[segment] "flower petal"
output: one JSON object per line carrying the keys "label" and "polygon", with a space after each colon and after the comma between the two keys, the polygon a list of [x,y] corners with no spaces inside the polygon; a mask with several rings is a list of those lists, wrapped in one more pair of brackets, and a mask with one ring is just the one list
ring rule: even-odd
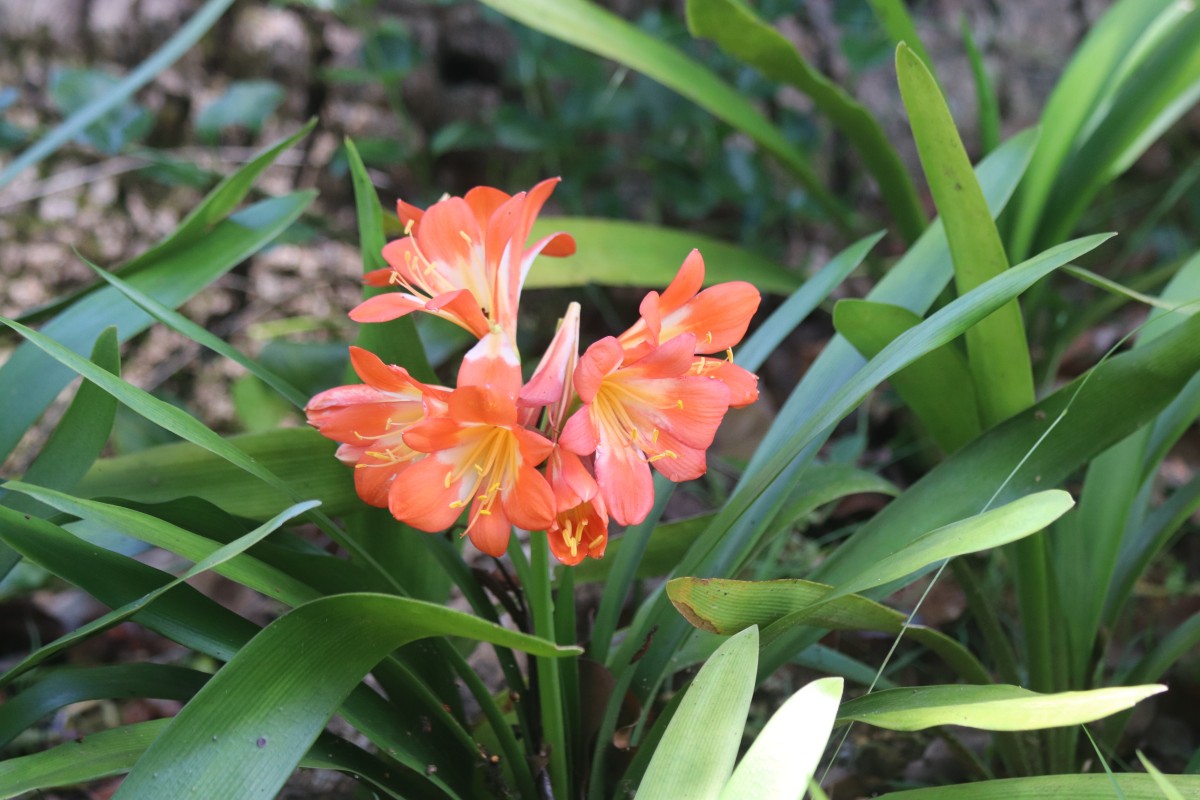
{"label": "flower petal", "polygon": [[397,462],[390,464],[372,456],[364,455],[354,469],[354,482],[357,494],[363,501],[372,506],[382,508],[388,508],[388,492],[397,475],[408,468],[412,463]]}
{"label": "flower petal", "polygon": [[425,302],[407,293],[394,292],[375,296],[367,299],[350,311],[349,315],[352,320],[362,323],[383,322],[396,319],[414,311],[425,310]]}
{"label": "flower petal", "polygon": [[397,200],[397,214],[400,221],[407,229],[410,224],[415,228],[420,222],[425,212],[419,208],[401,200]]}
{"label": "flower petal", "polygon": [[602,379],[620,366],[624,357],[624,353],[620,343],[616,338],[610,336],[593,343],[584,353],[574,371],[574,384],[576,392],[585,403],[591,403]]}
{"label": "flower petal", "polygon": [[449,396],[449,416],[457,422],[506,427],[515,425],[517,415],[515,403],[512,396],[496,391],[486,385],[466,385],[457,389]]}
{"label": "flower petal", "polygon": [[480,306],[480,302],[486,302],[486,298],[478,298],[469,290],[462,289],[438,295],[427,302],[423,309],[435,313],[461,326],[478,337],[483,337],[490,331],[490,325]]}
{"label": "flower petal", "polygon": [[485,514],[481,513],[474,516],[467,532],[473,545],[485,554],[498,558],[505,554],[511,534],[512,524],[502,508],[494,507],[490,513]]}
{"label": "flower petal", "polygon": [[730,398],[729,403],[730,407],[740,408],[755,402],[758,398],[758,376],[735,363],[720,359],[706,359],[710,361],[715,360],[720,361],[714,370],[705,369],[706,373],[725,384],[729,389]]}
{"label": "flower petal", "polygon": [[470,385],[487,387],[494,392],[505,395],[515,401],[520,391],[522,378],[519,358],[511,339],[505,331],[495,331],[489,333],[479,340],[464,357],[457,378],[457,385],[461,387]]}
{"label": "flower petal", "polygon": [[440,532],[451,526],[460,515],[461,507],[454,504],[459,492],[461,481],[446,485],[446,477],[452,468],[435,457],[428,457],[414,463],[403,472],[402,479],[393,481],[388,492],[388,507],[395,518],[425,532]]}
{"label": "flower petal", "polygon": [[545,530],[553,523],[555,515],[555,505],[553,492],[545,477],[532,466],[527,463],[520,467],[515,481],[508,491],[501,494],[501,502],[511,522],[522,529],[534,531]]}
{"label": "flower petal", "polygon": [[699,250],[693,249],[685,259],[675,277],[664,291],[661,300],[661,308],[664,316],[681,307],[695,296],[702,287],[705,275],[705,265]]}
{"label": "flower petal", "polygon": [[576,411],[567,422],[558,440],[559,444],[566,450],[580,456],[585,456],[594,453],[599,445],[600,438],[586,406]]}
{"label": "flower petal", "polygon": [[462,443],[464,436],[463,426],[454,420],[447,417],[432,417],[413,424],[404,430],[403,439],[406,445],[419,452],[432,453],[457,447]]}
{"label": "flower petal", "polygon": [[719,284],[706,289],[678,310],[668,312],[664,310],[662,321],[661,338],[665,339],[686,332],[694,333],[697,339],[695,353],[702,354],[721,352],[732,347],[741,341],[761,299],[759,292],[753,285],[742,281],[736,281]]}
{"label": "flower petal", "polygon": [[641,523],[649,513],[653,505],[653,485],[649,466],[632,447],[613,446],[606,442],[596,452],[596,476],[601,495],[612,518],[621,525],[631,525]]}

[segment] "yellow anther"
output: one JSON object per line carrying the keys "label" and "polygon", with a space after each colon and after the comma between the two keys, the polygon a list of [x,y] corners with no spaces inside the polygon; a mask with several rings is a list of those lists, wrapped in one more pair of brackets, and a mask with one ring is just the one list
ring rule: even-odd
{"label": "yellow anther", "polygon": [[733,353],[731,348],[726,348],[726,360],[731,363],[734,361]]}
{"label": "yellow anther", "polygon": [[679,457],[672,450],[665,450],[660,453],[649,458],[647,463],[652,463],[663,458],[671,458],[673,459]]}
{"label": "yellow anther", "polygon": [[459,236],[465,240],[469,244],[473,244],[473,240],[465,231],[461,230],[458,232]]}
{"label": "yellow anther", "polygon": [[593,538],[589,543],[589,549],[594,547],[598,544],[603,541],[603,535]]}
{"label": "yellow anther", "polygon": [[482,466],[476,463],[472,465],[476,472],[480,475],[484,474],[484,470]]}
{"label": "yellow anther", "polygon": [[444,487],[449,488],[452,482],[453,476],[453,470],[451,470],[446,473],[444,480]]}
{"label": "yellow anther", "polygon": [[684,408],[684,403],[682,399],[677,399],[676,404],[676,405],[679,410],[683,410]]}
{"label": "yellow anther", "polygon": [[638,438],[638,431],[636,427],[631,428],[629,436],[631,441],[636,441]]}
{"label": "yellow anther", "polygon": [[416,220],[411,218],[406,221],[404,228],[405,235],[410,235],[415,225]]}
{"label": "yellow anther", "polygon": [[450,508],[455,508],[455,509],[464,507],[466,504],[466,502],[462,500],[454,500],[449,505]]}
{"label": "yellow anther", "polygon": [[653,443],[657,443],[658,438],[660,433],[659,429],[655,428],[652,432],[651,441]]}
{"label": "yellow anther", "polygon": [[492,514],[489,508],[485,508],[481,507],[478,512],[480,515],[489,516]]}
{"label": "yellow anther", "polygon": [[576,556],[578,545],[581,539],[580,535],[573,535],[572,522],[569,518],[565,524],[563,530],[563,538],[570,551],[572,557]]}
{"label": "yellow anther", "polygon": [[713,337],[711,331],[707,331],[709,332],[706,332],[705,341],[707,344],[711,344]]}

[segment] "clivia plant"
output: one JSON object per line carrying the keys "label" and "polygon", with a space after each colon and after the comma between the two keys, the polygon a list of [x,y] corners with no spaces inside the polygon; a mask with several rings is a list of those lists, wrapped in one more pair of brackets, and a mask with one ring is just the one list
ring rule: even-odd
{"label": "clivia plant", "polygon": [[[60,424],[25,472],[0,486],[0,571],[15,594],[54,575],[98,599],[112,611],[24,654],[0,676],[0,748],[70,702],[143,696],[181,702],[175,717],[135,722],[0,762],[0,798],[125,774],[114,797],[274,797],[297,767],[340,770],[361,780],[363,796],[407,798],[815,798],[850,724],[938,732],[981,780],[894,792],[888,798],[1200,797],[1195,774],[1081,772],[1086,758],[1109,765],[1131,706],[1163,691],[1162,674],[1200,640],[1198,617],[1148,643],[1146,653],[1115,670],[1097,645],[1122,622],[1139,575],[1173,542],[1200,501],[1196,479],[1158,500],[1157,468],[1200,410],[1200,258],[1183,259],[1137,291],[1071,264],[1117,247],[1106,233],[1068,240],[1088,202],[1195,99],[1200,11],[1157,0],[1119,2],[1085,42],[1046,111],[1043,129],[999,142],[973,167],[900,3],[874,4],[899,44],[896,73],[939,220],[927,222],[906,171],[866,111],[737,0],[689,0],[691,27],[767,75],[805,90],[862,154],[907,247],[865,297],[833,305],[835,335],[786,398],[731,488],[710,484],[704,514],[664,520],[676,484],[705,475],[716,430],[730,410],[753,404],[765,359],[869,257],[878,240],[821,185],[781,133],[713,73],[585,0],[487,0],[516,18],[602,52],[677,88],[778,157],[848,236],[848,246],[803,281],[752,252],[690,234],[616,221],[539,217],[557,179],[513,195],[490,186],[386,216],[354,145],[347,143],[366,285],[344,379],[304,392],[298,372],[248,357],[174,309],[282,233],[310,206],[310,190],[244,203],[257,176],[309,129],[274,145],[217,185],[165,241],[116,270],[93,266],[97,284],[4,324],[22,340],[0,370],[0,449],[8,452],[75,373],[85,378]],[[223,437],[180,408],[122,380],[119,344],[153,324],[167,325],[242,367],[308,425]],[[1049,278],[1062,270],[1153,310],[1128,347],[1060,386],[1053,379],[1065,342],[1030,338],[1087,324],[1086,310],[1062,322]],[[621,265],[624,284],[660,280],[620,331],[583,343],[585,309],[569,302],[548,342],[526,343],[520,312],[525,286],[571,284],[542,255],[595,278]],[[885,380],[933,445],[929,469],[903,488],[823,447]],[[894,498],[796,575],[775,569],[790,538],[843,497],[870,492]],[[185,660],[57,668],[56,656],[129,620],[183,646]],[[952,635],[887,604],[893,590],[949,570],[964,591],[972,624]],[[885,634],[897,651],[926,655],[947,682],[891,686],[883,664],[861,664],[821,643],[827,632]],[[785,664],[817,653],[828,672],[773,711],[739,760],[754,688]],[[262,626],[215,602],[187,582],[209,571],[270,599],[281,612]],[[119,403],[185,441],[123,455],[104,456]],[[467,350],[435,372],[412,320],[419,312],[465,330]],[[2,175],[42,157],[131,89],[126,85],[50,134]],[[1011,572],[1018,626],[1015,645],[988,579]],[[152,546],[189,561],[176,575],[132,557]],[[953,725],[994,732],[985,753],[962,746]],[[759,319],[760,288],[789,296]],[[210,0],[196,19],[212,23],[223,8]],[[495,678],[476,668],[482,653],[500,667]],[[583,607],[580,587],[591,582],[599,599]],[[1105,723],[1081,745],[1081,725]]]}

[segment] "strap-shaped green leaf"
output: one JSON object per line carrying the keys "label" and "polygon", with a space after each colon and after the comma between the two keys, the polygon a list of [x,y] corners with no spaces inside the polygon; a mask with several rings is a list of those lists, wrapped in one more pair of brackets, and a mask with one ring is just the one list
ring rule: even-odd
{"label": "strap-shaped green leaf", "polygon": [[161,323],[218,354],[235,362],[257,377],[294,406],[302,409],[308,400],[306,396],[288,382],[213,334],[129,283],[81,256],[81,260],[99,277]]}
{"label": "strap-shaped green leaf", "polygon": [[786,83],[802,91],[858,151],[864,164],[878,183],[882,196],[904,239],[910,243],[918,239],[928,223],[912,180],[882,127],[872,113],[845,90],[815,69],[789,40],[762,19],[741,0],[688,0],[687,21],[693,35],[710,39],[729,54],[773,80]]}
{"label": "strap-shaped green leaf", "polygon": [[[892,386],[925,427],[939,448],[946,453],[953,452],[982,432],[977,402],[969,371],[960,349],[951,343],[933,351],[888,379]],[[833,317],[835,328],[867,358],[873,357],[897,336],[920,322],[920,317],[903,307],[866,300],[847,299],[837,302]]]}
{"label": "strap-shaped green leaf", "polygon": [[748,797],[757,800],[794,800],[813,777],[832,730],[842,694],[843,682],[841,678],[823,678],[808,684],[790,697],[772,716],[753,742],[722,791],[719,800],[741,800]]}
{"label": "strap-shaped green leaf", "polygon": [[1071,495],[1063,490],[1053,489],[1028,495],[993,509],[938,528],[906,543],[898,543],[859,573],[839,584],[830,597],[845,596],[887,584],[948,559],[1001,546],[1038,532],[1066,513],[1075,503]]}
{"label": "strap-shaped green leaf", "polygon": [[981,150],[985,155],[993,150],[1000,143],[1000,119],[998,103],[994,86],[987,72],[982,55],[978,48],[971,32],[967,16],[964,14],[961,19],[961,27],[965,49],[970,63],[976,93]]}
{"label": "strap-shaped green leaf", "polygon": [[1195,105],[1200,96],[1200,50],[1194,44],[1200,36],[1200,12],[1194,5],[1178,2],[1168,7],[1134,48],[1115,83],[1116,88],[1095,111],[1095,115],[1081,131],[1068,158],[1063,164],[1041,217],[1036,243],[1053,241],[1069,236],[1100,189],[1122,173],[1173,123]]}
{"label": "strap-shaped green leaf", "polygon": [[[1200,316],[1195,316],[1147,346],[1114,357],[1093,369],[1085,384],[1081,378],[964,447],[922,478],[843,543],[818,568],[815,577],[833,583],[844,581],[891,550],[932,528],[975,513],[986,505],[1003,483],[1003,490],[994,500],[1002,503],[1042,488],[1057,485],[1082,464],[1151,420],[1200,368]],[[1052,431],[1046,430],[1070,403],[1070,410]],[[1030,454],[1030,447],[1045,434],[1045,439]],[[1005,479],[1017,466],[1021,467],[1005,485]]]}
{"label": "strap-shaped green leaf", "polygon": [[657,747],[638,789],[638,796],[650,800],[717,800],[733,771],[756,680],[758,653],[758,632],[756,627],[749,627],[726,641],[707,661],[689,687]]}
{"label": "strap-shaped green leaf", "polygon": [[[118,608],[174,581],[174,577],[137,561],[97,547],[42,519],[31,519],[0,506],[0,538],[20,551],[25,558],[79,587],[112,608]],[[461,771],[478,755],[472,745],[463,751],[435,745],[436,741],[414,718],[425,706],[418,703],[399,710],[362,685],[347,697],[340,711],[344,717],[399,763],[420,777],[420,783],[435,785],[457,798],[469,776]],[[259,631],[258,627],[184,583],[158,597],[134,616],[134,621],[178,643],[225,662]],[[439,758],[445,760],[446,772],[425,774],[425,768]],[[437,723],[438,711],[429,711],[429,717]],[[441,727],[435,724],[434,735]]]}
{"label": "strap-shaped green leaf", "polygon": [[[259,520],[268,518],[291,500],[286,492],[246,479],[244,469],[198,445],[186,442],[158,446],[147,450],[97,461],[75,488],[75,494],[85,497],[120,497],[133,502],[156,503],[189,496],[200,497],[236,516]],[[319,500],[328,514],[339,515],[362,507],[353,485],[353,472],[334,458],[335,444],[309,428],[290,428],[231,437],[227,441],[289,485],[298,495]]]}
{"label": "strap-shaped green leaf", "polygon": [[1152,776],[1156,784],[1163,794],[1165,800],[1184,800],[1184,796],[1174,784],[1139,750],[1137,754],[1139,760],[1148,773]]}
{"label": "strap-shaped green leaf", "polygon": [[[229,461],[295,501],[303,499],[294,488],[186,412],[100,369],[56,341],[17,322],[0,317],[0,323],[14,329],[39,349],[92,382],[147,419]],[[395,582],[372,556],[342,530],[323,512],[315,510],[309,513],[311,519],[331,538],[385,579]]]}
{"label": "strap-shaped green leaf", "polygon": [[849,214],[815,174],[807,158],[739,92],[700,64],[662,40],[654,37],[589,0],[482,0],[486,5],[530,27],[638,71],[689,99],[758,142],[795,175],[814,198],[836,222],[848,228]]}
{"label": "strap-shaped green leaf", "polygon": [[0,705],[0,747],[4,746],[40,719],[70,704],[94,699],[147,698],[188,700],[204,683],[210,675],[193,669],[165,664],[143,663],[130,663],[96,667],[54,670],[43,676],[33,685],[26,687]]}
{"label": "strap-shaped green leaf", "polygon": [[756,371],[792,331],[836,289],[862,262],[873,247],[885,234],[880,232],[858,241],[839,253],[799,288],[765,320],[757,326],[753,334],[738,348],[736,363],[750,371]]}
{"label": "strap-shaped green leaf", "polygon": [[[816,509],[851,494],[877,493],[891,495],[900,493],[894,485],[882,477],[846,464],[832,463],[811,467],[801,492],[792,496],[773,524],[779,531],[790,530],[793,525]],[[711,513],[660,524],[653,529],[636,569],[636,577],[651,578],[666,575],[678,564],[696,538],[710,523],[714,515]],[[573,569],[577,583],[607,581],[611,570],[612,558],[624,548],[624,536],[610,542],[604,559],[586,561]]]}
{"label": "strap-shaped green leaf", "polygon": [[1041,121],[1043,133],[1015,204],[1014,221],[1010,237],[1010,255],[1015,259],[1021,259],[1035,247],[1039,227],[1043,221],[1048,198],[1061,177],[1064,161],[1079,147],[1083,126],[1096,119],[1095,112],[1106,105],[1103,100],[1118,88],[1117,78],[1147,32],[1157,27],[1156,21],[1170,16],[1183,5],[1173,0],[1122,0],[1113,5],[1090,31],[1073,56],[1046,104]]}
{"label": "strap-shaped green leaf", "polygon": [[907,617],[895,610],[862,596],[852,595],[828,600],[834,588],[826,584],[796,579],[764,581],[746,581],[726,579],[702,579],[689,577],[672,579],[667,585],[666,592],[678,611],[693,625],[703,630],[728,635],[752,626],[776,630],[776,635],[791,626],[807,626],[830,630],[871,631],[895,635],[904,630],[904,635],[928,648],[966,679],[975,683],[990,682],[989,673],[972,654],[958,642],[934,629],[919,625],[906,625]]}
{"label": "strap-shaped green leaf", "polygon": [[[538,656],[564,656],[578,652],[578,648],[558,648],[552,644],[443,607],[389,595],[349,594],[317,599],[276,620],[251,641],[194,697],[139,761],[114,797],[139,799],[153,794],[216,797],[274,796],[347,694],[386,655],[403,644],[429,636],[459,636],[506,645]],[[213,730],[222,731],[217,743],[211,740]]]}
{"label": "strap-shaped green leaf", "polygon": [[905,687],[874,692],[844,703],[838,713],[839,722],[858,721],[893,730],[913,731],[941,725],[954,725],[996,731],[1023,731],[1075,725],[1094,721],[1131,707],[1146,698],[1167,690],[1161,685],[1114,687],[1086,691],[1040,694],[1017,686],[999,684],[990,686],[956,685]]}
{"label": "strap-shaped green leaf", "polygon": [[706,284],[742,279],[752,283],[762,291],[781,294],[792,293],[801,283],[801,278],[772,260],[752,251],[714,238],[646,223],[591,218],[545,216],[534,222],[531,237],[538,238],[560,231],[570,233],[577,242],[577,253],[565,258],[539,258],[524,284],[529,288],[576,286],[592,283],[623,286],[662,287],[674,277],[691,249],[699,249],[705,260]]}
{"label": "strap-shaped green leaf", "polygon": [[[996,226],[946,104],[934,78],[918,55],[902,43],[896,51],[896,67],[900,89],[928,184],[944,224],[954,267],[956,288],[960,296],[1008,270],[1008,260]],[[1020,307],[1014,299],[966,332],[968,359],[983,424],[988,427],[1029,406],[1034,400],[1032,375]]]}
{"label": "strap-shaped green leaf", "polygon": [[[254,530],[226,545],[209,547],[204,556],[195,559],[196,563],[178,577],[132,600],[34,652],[0,677],[0,687],[34,666],[66,648],[134,616],[169,592],[182,586],[187,580],[211,569],[218,569],[226,562],[237,558],[243,551],[264,538],[288,521],[317,505],[314,500],[290,507]],[[58,507],[65,505],[70,509],[72,497],[10,481],[7,485]],[[164,529],[173,527],[142,514],[147,527]],[[285,586],[293,582],[285,575],[276,574],[276,581]],[[0,532],[0,536],[12,537],[17,534],[13,531]],[[125,527],[122,532],[131,533],[134,529]],[[116,510],[133,514],[137,513],[111,507]],[[155,538],[143,532],[142,537]],[[270,595],[269,587],[265,592]],[[91,503],[98,507],[103,505]]]}
{"label": "strap-shaped green leaf", "polygon": [[[36,790],[83,783],[127,772],[171,721],[163,719],[129,725],[99,732],[41,753],[7,760],[0,764],[0,800],[5,800]],[[406,782],[378,760],[357,747],[331,734],[322,734],[300,762],[301,767],[341,770],[361,777],[371,783],[374,788],[397,800],[436,797],[420,786],[404,787]]]}
{"label": "strap-shaped green leaf", "polygon": [[[1091,800],[1115,796],[1115,789],[1119,789],[1125,800],[1163,800],[1163,793],[1152,776],[1143,774],[1122,774],[1111,777],[1103,774],[1084,775],[1057,775],[984,781],[968,784],[918,789],[881,795],[877,800]],[[1200,776],[1169,776],[1172,783],[1186,793],[1187,798],[1200,797]]]}
{"label": "strap-shaped green leaf", "polygon": [[[129,283],[169,307],[176,307],[268,243],[294,222],[315,197],[315,192],[307,191],[265,200],[243,210],[219,224],[190,247],[167,254],[129,279]],[[0,421],[0,455],[7,454],[73,375],[27,344],[20,346],[0,368],[0,405],[6,410]],[[44,326],[41,332],[75,353],[85,352],[104,328],[117,324],[120,341],[125,341],[150,326],[154,319],[109,286],[79,300]]]}
{"label": "strap-shaped green leaf", "polygon": [[[25,474],[25,481],[63,490],[71,489],[87,471],[102,451],[110,435],[116,411],[116,401],[92,384],[85,382],[79,387],[67,411]],[[120,358],[115,327],[105,329],[96,340],[91,353],[92,362],[116,375],[120,375]],[[27,497],[10,494],[0,487],[0,503],[18,511],[45,516],[46,507]],[[0,580],[18,563],[20,557],[15,551],[0,542]]]}

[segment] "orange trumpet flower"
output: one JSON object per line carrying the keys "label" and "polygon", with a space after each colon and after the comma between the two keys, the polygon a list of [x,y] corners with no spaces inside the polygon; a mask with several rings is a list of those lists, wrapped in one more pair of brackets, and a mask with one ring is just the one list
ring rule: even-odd
{"label": "orange trumpet flower", "polygon": [[525,248],[534,221],[559,179],[544,180],[529,191],[512,196],[491,187],[477,187],[461,197],[443,199],[424,212],[402,202],[398,214],[406,226],[406,236],[383,247],[383,255],[390,267],[367,274],[366,283],[377,286],[398,285],[403,290],[370,298],[350,312],[351,318],[359,322],[383,322],[417,311],[429,312],[453,322],[481,338],[497,327],[515,337],[517,311],[522,285],[535,257],[542,252],[560,257],[574,253],[574,239],[565,233],[555,233]]}

